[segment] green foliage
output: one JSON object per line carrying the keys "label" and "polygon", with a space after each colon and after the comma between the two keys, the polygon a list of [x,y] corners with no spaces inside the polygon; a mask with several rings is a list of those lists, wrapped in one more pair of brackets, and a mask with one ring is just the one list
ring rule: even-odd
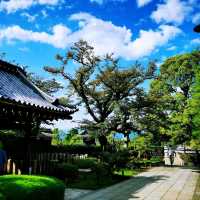
{"label": "green foliage", "polygon": [[73,165],[74,163],[78,168],[85,169],[91,168],[95,166],[97,161],[97,159],[93,158],[89,158],[85,159],[76,159],[73,161]]}
{"label": "green foliage", "polygon": [[1,193],[0,194],[0,200],[6,200],[5,196]]}
{"label": "green foliage", "polygon": [[100,163],[96,163],[92,168],[92,169],[96,174],[97,178],[101,179],[102,178],[103,178],[108,175],[109,170],[108,169],[108,165],[106,163],[98,162]]}
{"label": "green foliage", "polygon": [[[150,98],[158,104],[154,109],[156,111],[152,113],[152,118],[154,121],[151,126],[151,128],[153,124],[155,130],[165,136],[166,140],[167,139],[171,138],[171,141],[175,144],[182,144],[191,140],[194,131],[193,122],[197,123],[193,119],[193,115],[191,111],[191,104],[195,105],[193,98],[198,96],[196,91],[198,83],[198,78],[197,71],[199,71],[200,65],[200,51],[192,51],[194,52],[175,56],[167,59],[160,67],[160,73],[157,79],[152,82],[150,92]],[[196,109],[199,107],[197,105]]]}
{"label": "green foliage", "polygon": [[47,80],[43,78],[32,73],[28,73],[27,75],[29,80],[33,83],[44,92],[50,95],[51,95],[57,92],[61,89],[63,89],[63,86],[53,78],[54,79],[49,79]]}
{"label": "green foliage", "polygon": [[62,143],[62,139],[60,137],[59,133],[59,129],[55,128],[57,129],[53,129],[52,134],[52,145],[61,145]]}
{"label": "green foliage", "polygon": [[142,155],[146,152],[151,150],[152,142],[152,138],[154,137],[150,134],[148,134],[144,135],[138,136],[131,141],[130,149],[131,148],[137,151],[138,151],[138,156],[139,158],[144,156]]}
{"label": "green foliage", "polygon": [[64,133],[64,135],[60,136],[60,133],[58,129],[54,129],[52,132],[53,137],[52,138],[52,145],[62,146],[69,145],[81,145],[83,144],[83,140],[81,135],[79,135],[78,130],[74,128],[70,129],[67,133]]}
{"label": "green foliage", "polygon": [[63,200],[64,198],[64,192],[65,188],[64,184],[60,181],[54,178],[37,176],[33,176],[23,175],[19,176],[15,175],[7,175],[3,176],[0,176],[0,192],[4,195],[7,200],[36,200],[34,199],[41,200]]}
{"label": "green foliage", "polygon": [[66,134],[64,139],[63,140],[63,145],[72,145],[83,144],[83,140],[81,135],[79,135],[78,130],[74,128],[73,128],[69,130],[67,134]]}
{"label": "green foliage", "polygon": [[3,144],[1,140],[0,141],[0,150],[3,149]]}
{"label": "green foliage", "polygon": [[200,149],[200,67],[198,67],[195,71],[195,82],[192,87],[191,91],[192,95],[192,98],[190,99],[188,108],[184,113],[188,120],[189,116],[191,116],[192,120],[192,138],[190,142],[190,146],[194,149]]}
{"label": "green foliage", "polygon": [[[90,46],[87,42],[81,40],[73,45],[69,51],[63,56],[57,54],[56,58],[60,63],[60,68],[48,67],[43,68],[51,74],[60,75],[68,81],[70,92],[77,95],[80,101],[80,104],[84,105],[88,113],[92,118],[93,121],[84,121],[83,125],[89,129],[95,129],[99,130],[98,135],[107,135],[112,130],[116,130],[119,122],[122,126],[122,119],[118,120],[118,123],[113,123],[111,116],[115,115],[115,110],[122,101],[126,99],[133,99],[140,98],[144,92],[141,85],[146,79],[153,79],[156,65],[151,61],[145,69],[137,62],[131,66],[124,70],[120,65],[119,60],[114,58],[112,55],[106,55],[102,57],[96,56],[94,52],[94,48]],[[79,66],[74,74],[69,74],[66,67],[70,61],[74,61]],[[127,129],[128,124],[124,123]],[[124,121],[128,122],[128,118]]]}
{"label": "green foliage", "polygon": [[[114,185],[115,184],[128,179],[131,177],[129,176],[121,176],[121,174],[116,174],[112,176],[108,175],[104,176],[105,175],[101,176],[101,177],[94,172],[91,173],[85,174],[81,174],[80,172],[79,180],[78,178],[75,182],[71,182],[67,184],[67,187],[73,188],[88,189],[92,190],[90,189],[96,190],[94,189],[99,189]],[[104,169],[102,169],[102,173],[104,174]],[[100,178],[98,182],[98,177]]]}
{"label": "green foliage", "polygon": [[112,174],[109,174],[109,166],[107,164],[103,163],[96,163],[92,168],[93,171],[96,175],[97,184],[101,184],[99,183],[103,180],[101,179],[105,179],[106,176],[110,176]]}
{"label": "green foliage", "polygon": [[195,154],[191,154],[185,153],[182,154],[181,152],[180,157],[184,160],[184,164],[187,165],[189,165],[200,166],[200,157],[199,153]]}
{"label": "green foliage", "polygon": [[78,177],[78,166],[75,165],[70,163],[61,163],[57,165],[56,172],[56,176],[61,179],[66,180],[66,179],[70,181],[72,181]]}
{"label": "green foliage", "polygon": [[115,172],[114,171],[114,170],[118,170],[126,167],[126,166],[130,160],[132,156],[129,150],[122,150],[124,151],[119,151],[114,153],[104,152],[103,151],[102,157],[102,161],[108,164],[110,172],[111,173]]}

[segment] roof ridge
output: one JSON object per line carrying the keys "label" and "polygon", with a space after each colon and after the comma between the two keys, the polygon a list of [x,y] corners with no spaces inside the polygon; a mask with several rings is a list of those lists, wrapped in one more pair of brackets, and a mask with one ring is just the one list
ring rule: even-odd
{"label": "roof ridge", "polygon": [[19,66],[16,65],[8,62],[1,59],[0,60],[0,68],[6,71],[13,72],[14,73],[18,73],[19,71],[26,76],[26,73],[24,69]]}

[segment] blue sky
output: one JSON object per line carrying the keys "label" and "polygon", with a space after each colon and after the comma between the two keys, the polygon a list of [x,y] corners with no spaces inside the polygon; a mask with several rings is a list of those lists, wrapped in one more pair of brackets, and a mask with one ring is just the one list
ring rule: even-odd
{"label": "blue sky", "polygon": [[86,40],[94,47],[97,54],[102,55],[113,52],[116,57],[120,57],[123,63],[127,64],[133,61],[138,60],[142,62],[151,59],[157,59],[159,63],[169,56],[190,51],[200,44],[200,35],[193,32],[193,27],[200,22],[200,0],[0,0],[0,52],[6,52],[7,59],[26,66],[29,66],[29,70],[47,78],[50,76],[42,69],[44,65],[59,65],[55,60],[55,54],[60,53],[64,53],[72,44],[80,39]]}

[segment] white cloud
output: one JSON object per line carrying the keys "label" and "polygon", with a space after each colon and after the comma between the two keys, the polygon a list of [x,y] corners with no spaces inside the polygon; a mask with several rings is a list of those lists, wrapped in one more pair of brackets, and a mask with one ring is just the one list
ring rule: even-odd
{"label": "white cloud", "polygon": [[152,1],[153,0],[137,0],[137,3],[138,7],[142,7],[146,5]]}
{"label": "white cloud", "polygon": [[28,14],[30,13],[25,12],[21,13],[21,16],[26,17],[29,23],[30,22],[34,22],[36,19],[38,15],[36,14],[37,15],[32,15]]}
{"label": "white cloud", "polygon": [[192,44],[196,44],[200,45],[200,38],[196,38],[197,39],[193,39],[191,42]]}
{"label": "white cloud", "polygon": [[177,24],[182,24],[183,22],[189,14],[190,13],[191,13],[193,9],[191,4],[184,1],[178,0],[165,0],[165,3],[157,5],[157,10],[155,11],[151,14],[151,18],[157,22],[155,23],[166,22],[164,23],[169,23],[171,22]]}
{"label": "white cloud", "polygon": [[31,7],[31,6],[38,5],[48,5],[53,6],[57,5],[60,1],[61,0],[7,0],[9,1],[2,0],[0,3],[0,11],[4,11],[3,10],[7,11],[7,13],[12,13],[17,11],[18,10],[27,9]]}
{"label": "white cloud", "polygon": [[66,48],[75,42],[81,39],[88,41],[95,49],[96,54],[101,55],[108,53],[114,53],[118,58],[118,56],[122,57],[126,59],[137,59],[148,55],[152,53],[156,48],[166,44],[170,40],[177,36],[177,35],[181,33],[180,29],[174,26],[165,25],[159,26],[157,30],[140,30],[139,37],[135,39],[132,38],[132,34],[131,30],[124,27],[117,26],[108,21],[104,21],[86,13],[79,13],[77,14],[71,15],[70,19],[78,22],[79,26],[78,30],[74,31],[74,32],[67,27],[61,24],[56,25],[52,29],[52,33],[42,32],[35,32],[28,30],[26,30],[18,26],[11,26],[6,28],[0,29],[0,40],[12,41],[19,40],[25,42],[31,41],[44,43],[52,45],[57,48]]}
{"label": "white cloud", "polygon": [[[94,2],[100,5],[101,5],[105,3],[112,2],[124,2],[128,0],[90,0],[91,3],[95,3]],[[147,1],[149,0],[145,0]]]}
{"label": "white cloud", "polygon": [[57,5],[59,1],[60,0],[38,0],[38,4],[42,4],[53,5]]}
{"label": "white cloud", "polygon": [[53,34],[49,34],[45,32],[35,32],[28,30],[23,29],[19,26],[15,25],[4,29],[0,29],[0,40],[3,39],[5,39],[9,41],[18,40],[25,42],[31,41],[36,42],[46,43],[58,48],[65,48],[66,46],[66,42],[65,42],[70,31],[68,28],[60,24],[56,25],[55,25],[52,30]]}
{"label": "white cloud", "polygon": [[130,53],[129,54],[129,56],[136,58],[140,58],[140,57],[148,55],[156,49],[156,47],[159,47],[166,44],[168,41],[176,36],[181,33],[181,30],[174,26],[165,25],[161,25],[158,30],[155,31],[151,30],[146,31],[141,29],[139,37],[134,41],[129,43],[128,48],[126,54]]}
{"label": "white cloud", "polygon": [[196,24],[200,24],[200,13],[197,13],[193,16],[192,21],[195,25]]}
{"label": "white cloud", "polygon": [[169,51],[177,50],[176,49],[177,47],[176,46],[172,46],[166,49]]}
{"label": "white cloud", "polygon": [[25,47],[20,47],[19,50],[23,52],[28,52],[29,50],[29,48]]}
{"label": "white cloud", "polygon": [[44,18],[48,17],[47,11],[43,9],[41,12],[43,17]]}

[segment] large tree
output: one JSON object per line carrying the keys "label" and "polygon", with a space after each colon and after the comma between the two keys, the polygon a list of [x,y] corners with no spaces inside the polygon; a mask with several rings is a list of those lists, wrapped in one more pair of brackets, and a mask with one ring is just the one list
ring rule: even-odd
{"label": "large tree", "polygon": [[[83,41],[79,41],[63,56],[57,55],[57,60],[61,62],[61,66],[57,68],[53,67],[45,67],[45,70],[53,74],[60,75],[66,79],[69,83],[70,88],[73,94],[79,97],[81,104],[83,104],[93,120],[87,123],[93,126],[100,127],[104,127],[103,130],[106,130],[104,126],[108,118],[114,114],[115,109],[120,103],[126,99],[130,100],[136,98],[141,95],[142,90],[141,85],[145,80],[153,78],[155,70],[155,64],[151,61],[145,71],[140,64],[136,62],[134,65],[130,66],[125,69],[120,67],[119,60],[114,58],[113,55],[106,55],[102,57],[96,56],[93,48],[87,42]],[[73,74],[69,74],[67,67],[71,60],[72,61],[76,62],[79,66]]]}
{"label": "large tree", "polygon": [[190,117],[191,115],[192,121],[192,135],[190,143],[191,147],[195,149],[200,149],[200,67],[197,67],[195,71],[195,82],[192,87],[191,91],[191,95],[192,97],[189,102],[189,105],[185,113],[186,117],[187,119],[189,114]]}
{"label": "large tree", "polygon": [[54,79],[56,78],[50,79],[44,79],[44,78],[33,73],[27,73],[28,79],[32,82],[39,88],[44,92],[50,95],[52,95],[59,91],[59,90],[63,89],[63,86],[59,82]]}
{"label": "large tree", "polygon": [[164,126],[157,118],[158,124],[160,129],[158,130],[171,137],[173,142],[177,144],[181,144],[190,140],[192,136],[193,126],[193,121],[192,116],[188,110],[190,107],[189,103],[192,98],[192,88],[195,83],[195,72],[200,66],[200,51],[195,51],[193,52],[175,56],[168,59],[161,65],[160,70],[160,74],[157,79],[153,81],[150,92],[151,96],[154,100],[158,102],[156,109],[156,111],[159,111],[159,119],[162,115],[165,123]]}

